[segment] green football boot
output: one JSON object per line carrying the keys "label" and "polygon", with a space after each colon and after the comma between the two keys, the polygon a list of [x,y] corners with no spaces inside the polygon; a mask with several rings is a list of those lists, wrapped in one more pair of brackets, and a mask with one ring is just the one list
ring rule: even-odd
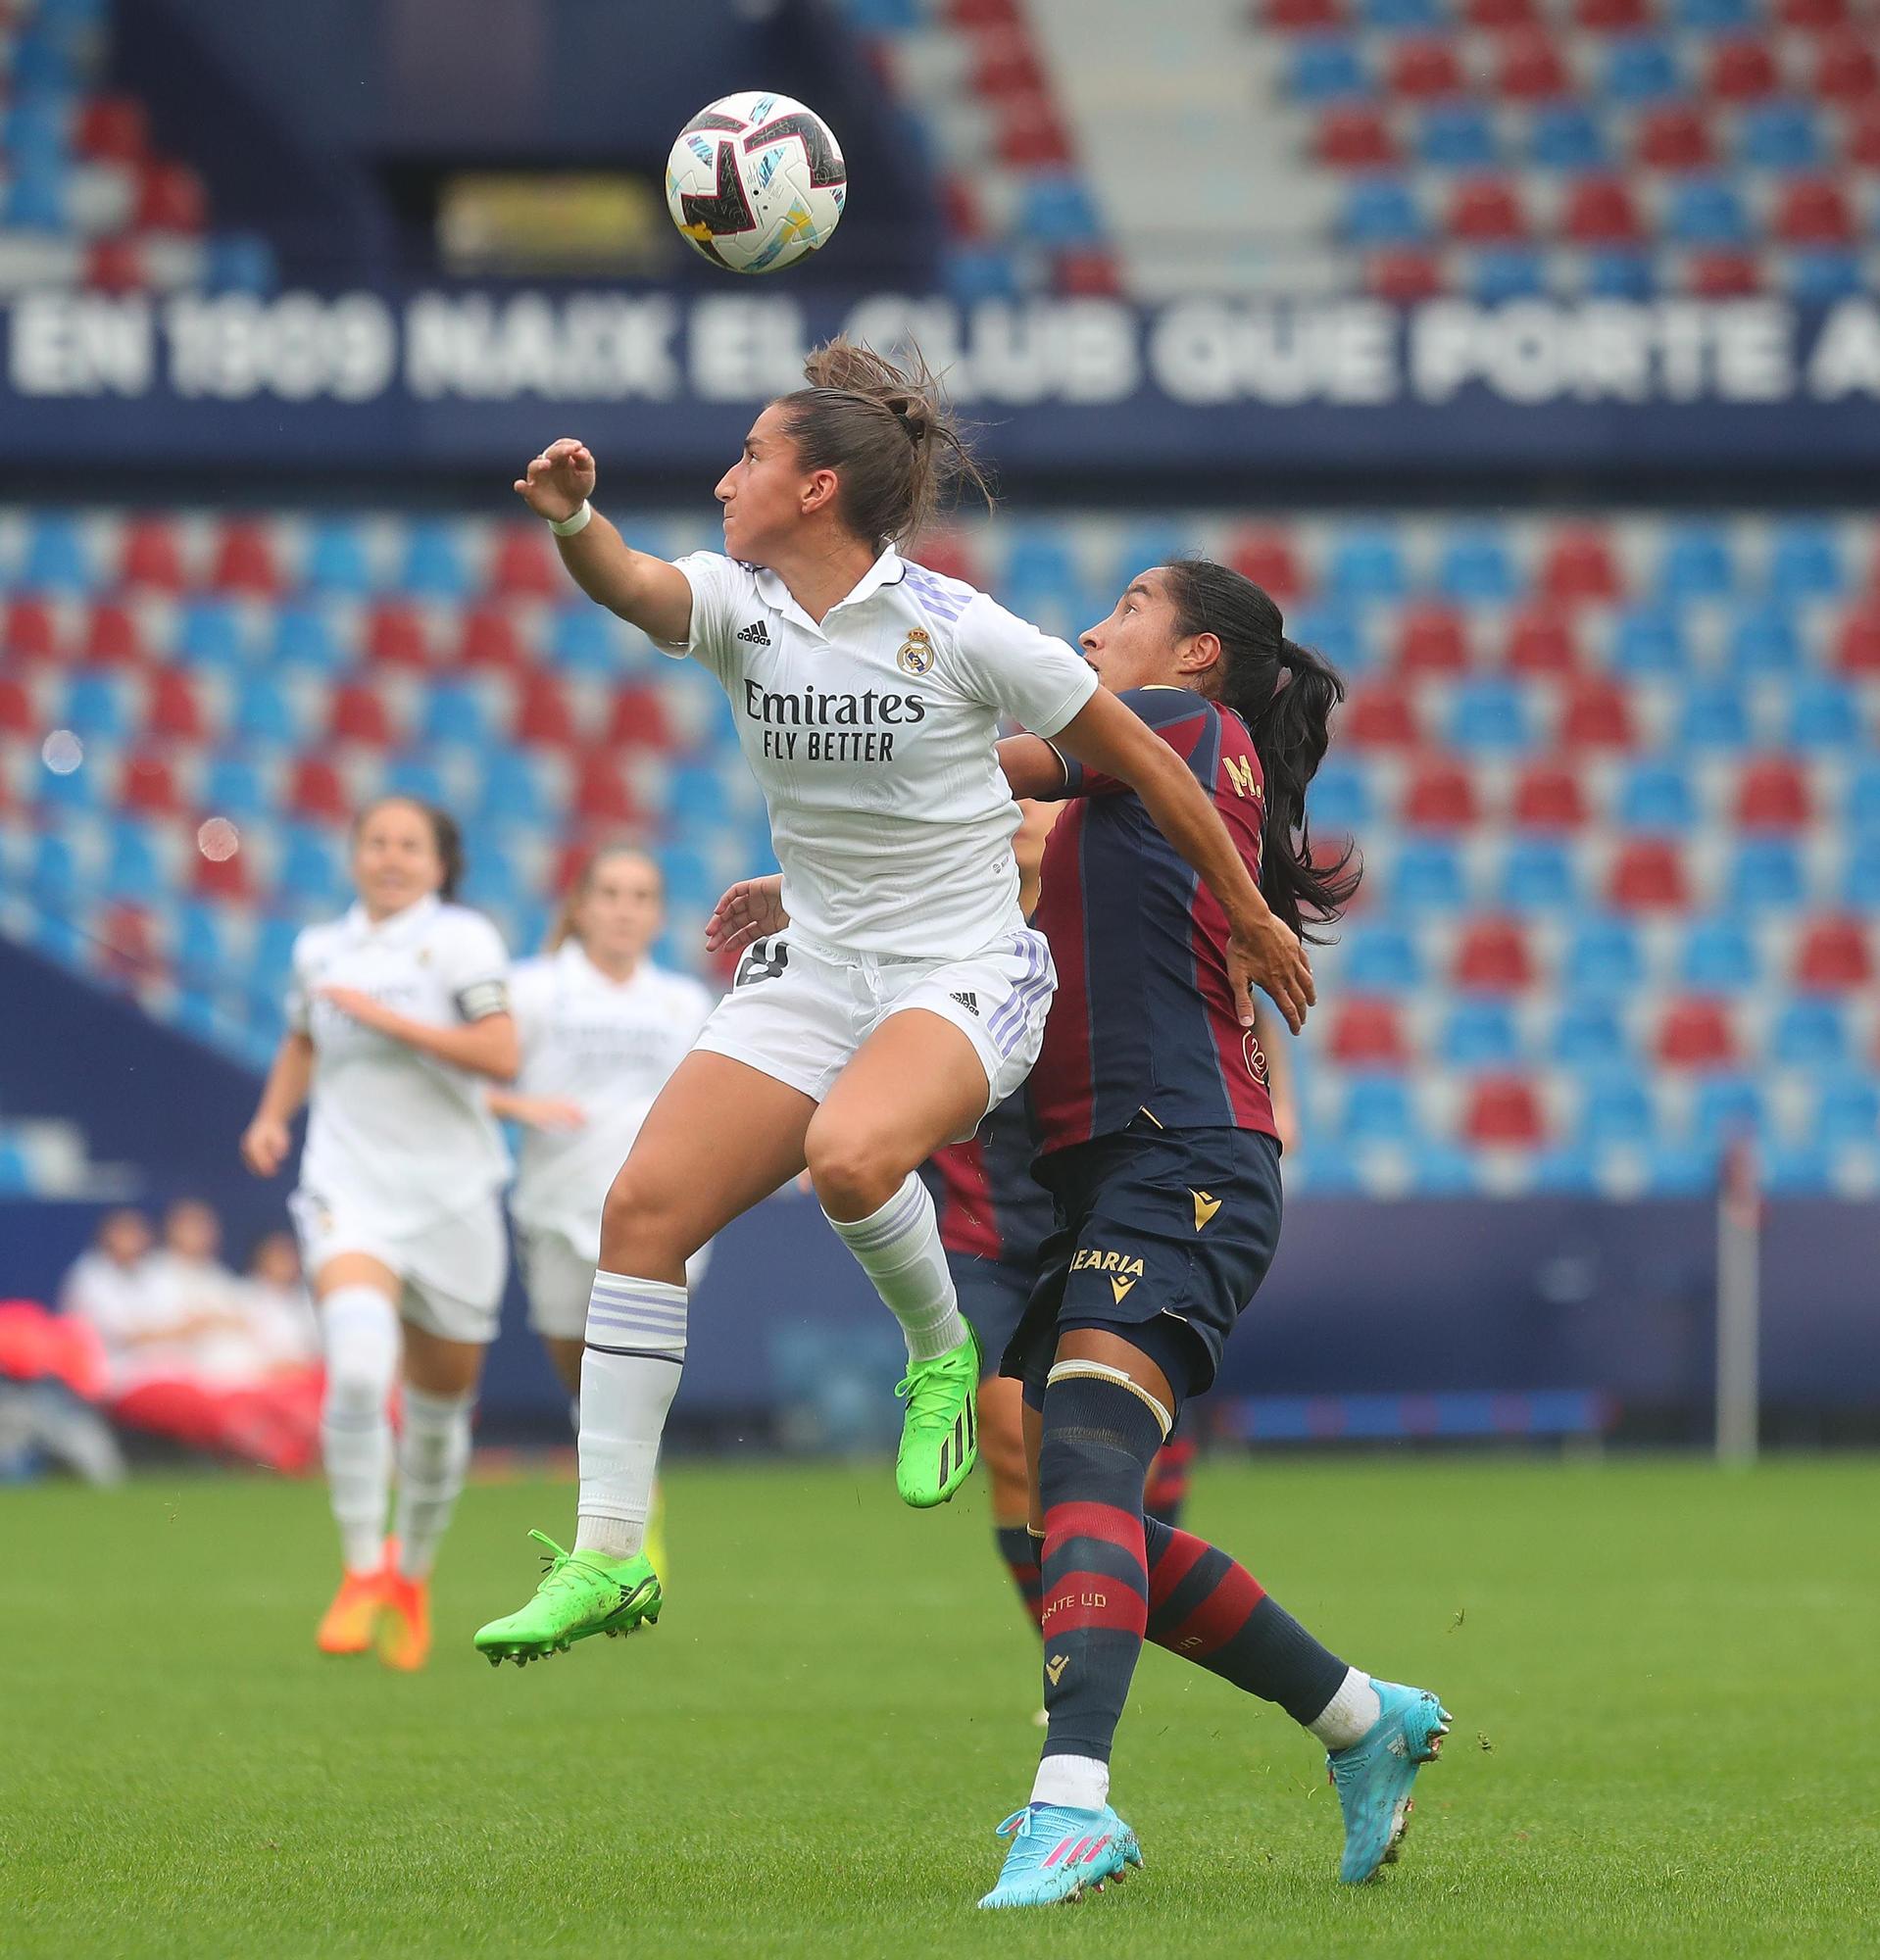
{"label": "green football boot", "polygon": [[474,1636],[474,1645],[495,1665],[508,1658],[519,1665],[568,1649],[575,1642],[601,1633],[613,1638],[658,1622],[663,1603],[660,1582],[645,1553],[626,1560],[611,1560],[596,1552],[568,1553],[538,1530],[528,1535],[548,1549],[547,1569],[532,1599],[519,1611],[485,1625]]}
{"label": "green football boot", "polygon": [[896,1395],[906,1400],[902,1436],[897,1454],[896,1478],[899,1494],[910,1506],[928,1509],[952,1498],[976,1462],[976,1393],[980,1370],[980,1351],[976,1335],[969,1328],[966,1340],[936,1359],[910,1363],[908,1375],[897,1385]]}

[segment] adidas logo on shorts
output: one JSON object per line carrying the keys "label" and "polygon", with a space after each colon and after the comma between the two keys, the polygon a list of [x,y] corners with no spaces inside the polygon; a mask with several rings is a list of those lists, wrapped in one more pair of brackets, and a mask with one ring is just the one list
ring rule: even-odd
{"label": "adidas logo on shorts", "polygon": [[975,1017],[980,1014],[975,992],[955,992],[950,997]]}
{"label": "adidas logo on shorts", "polygon": [[733,637],[739,642],[761,646],[767,648],[770,642],[767,627],[763,620],[750,623]]}

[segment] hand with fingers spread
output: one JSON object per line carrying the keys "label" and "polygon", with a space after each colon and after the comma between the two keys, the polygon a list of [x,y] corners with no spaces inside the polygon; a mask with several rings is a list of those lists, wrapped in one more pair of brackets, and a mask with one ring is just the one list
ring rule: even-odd
{"label": "hand with fingers spread", "polygon": [[591,497],[597,482],[597,466],[592,453],[576,438],[559,438],[528,464],[524,477],[516,480],[513,487],[538,516],[557,522],[568,520]]}
{"label": "hand with fingers spread", "polygon": [[1257,985],[1272,999],[1294,1035],[1300,1032],[1316,996],[1310,960],[1298,936],[1271,911],[1235,926],[1226,947],[1226,961],[1243,1027],[1254,1022],[1253,987]]}
{"label": "hand with fingers spread", "polygon": [[714,954],[738,952],[755,941],[783,930],[790,922],[781,901],[781,873],[739,882],[728,888],[718,901],[705,927],[707,951]]}

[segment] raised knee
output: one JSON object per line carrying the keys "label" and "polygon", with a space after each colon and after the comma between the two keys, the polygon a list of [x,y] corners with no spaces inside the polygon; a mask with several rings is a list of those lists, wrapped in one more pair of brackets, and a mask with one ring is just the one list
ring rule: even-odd
{"label": "raised knee", "polygon": [[908,1171],[880,1138],[870,1136],[858,1124],[825,1121],[819,1117],[813,1119],[805,1139],[805,1158],[818,1200],[831,1216],[848,1221],[866,1217],[886,1203],[903,1184]]}

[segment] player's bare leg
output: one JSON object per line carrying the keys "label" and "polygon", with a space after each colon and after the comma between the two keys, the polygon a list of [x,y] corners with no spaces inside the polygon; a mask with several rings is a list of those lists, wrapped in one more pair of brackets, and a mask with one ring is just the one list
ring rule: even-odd
{"label": "player's bare leg", "polygon": [[990,1090],[984,1064],[965,1031],[935,1012],[910,1007],[891,1015],[856,1053],[808,1127],[805,1146],[810,1174],[826,1214],[901,1325],[909,1355],[909,1371],[897,1390],[908,1401],[897,1464],[897,1487],[905,1501],[923,1509],[949,1499],[969,1473],[977,1454],[975,1398],[980,1359],[976,1338],[961,1314],[932,1199],[916,1170],[940,1146],[969,1134],[985,1113]]}

